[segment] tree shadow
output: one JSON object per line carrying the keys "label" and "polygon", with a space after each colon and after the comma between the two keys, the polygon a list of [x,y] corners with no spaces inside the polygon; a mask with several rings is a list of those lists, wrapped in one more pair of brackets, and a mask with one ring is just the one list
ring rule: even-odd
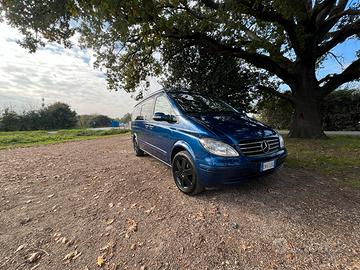
{"label": "tree shadow", "polygon": [[339,186],[333,179],[323,177],[307,171],[285,168],[270,175],[254,179],[242,184],[227,186],[214,190],[208,190],[198,196],[198,199],[204,202],[210,202],[224,206],[229,209],[233,208],[237,208],[256,213],[270,213],[275,214],[287,219],[304,223],[309,225],[323,223],[323,225],[335,223],[339,226],[345,225],[360,224],[360,193],[356,190]]}

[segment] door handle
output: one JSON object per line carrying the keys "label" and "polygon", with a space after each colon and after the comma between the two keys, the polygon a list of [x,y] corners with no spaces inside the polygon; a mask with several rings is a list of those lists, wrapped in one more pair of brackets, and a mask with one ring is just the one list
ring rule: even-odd
{"label": "door handle", "polygon": [[153,127],[153,125],[149,124],[145,124],[145,127],[149,129],[152,129]]}

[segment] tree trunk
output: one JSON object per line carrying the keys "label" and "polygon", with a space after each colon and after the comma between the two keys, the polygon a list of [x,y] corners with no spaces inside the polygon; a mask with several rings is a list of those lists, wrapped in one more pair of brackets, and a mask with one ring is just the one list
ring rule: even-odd
{"label": "tree trunk", "polygon": [[296,138],[326,138],[322,128],[322,120],[320,112],[320,105],[318,101],[313,97],[309,96],[306,98],[301,98],[297,97],[294,103],[295,109],[291,124],[290,130],[289,137]]}
{"label": "tree trunk", "polygon": [[297,67],[297,79],[292,88],[292,92],[294,99],[293,103],[295,111],[291,122],[289,137],[296,138],[326,138],[322,128],[322,119],[320,111],[320,101],[317,96],[318,84],[315,73],[315,63],[300,63]]}

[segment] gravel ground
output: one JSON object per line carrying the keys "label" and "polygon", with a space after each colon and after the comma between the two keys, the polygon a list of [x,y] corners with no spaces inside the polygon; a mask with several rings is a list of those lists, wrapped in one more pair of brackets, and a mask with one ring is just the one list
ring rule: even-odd
{"label": "gravel ground", "polygon": [[0,151],[0,269],[76,269],[80,270],[93,269],[360,269],[360,191],[338,187],[331,179],[327,179],[310,172],[285,168],[274,174],[237,187],[229,187],[218,190],[207,191],[196,197],[189,197],[179,192],[172,180],[170,169],[152,157],[136,157],[132,152],[131,141],[128,135],[109,138],[29,148]]}

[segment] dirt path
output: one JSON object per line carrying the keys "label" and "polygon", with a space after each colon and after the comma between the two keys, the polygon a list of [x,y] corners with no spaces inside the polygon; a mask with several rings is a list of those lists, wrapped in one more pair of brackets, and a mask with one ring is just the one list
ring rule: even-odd
{"label": "dirt path", "polygon": [[110,138],[38,147],[0,151],[0,269],[153,269],[360,269],[360,192],[341,189],[328,180],[304,171],[295,171],[286,168],[275,174],[239,187],[206,192],[196,197],[189,197],[180,193],[173,184],[170,170],[165,165],[150,157],[134,157],[128,135]]}

